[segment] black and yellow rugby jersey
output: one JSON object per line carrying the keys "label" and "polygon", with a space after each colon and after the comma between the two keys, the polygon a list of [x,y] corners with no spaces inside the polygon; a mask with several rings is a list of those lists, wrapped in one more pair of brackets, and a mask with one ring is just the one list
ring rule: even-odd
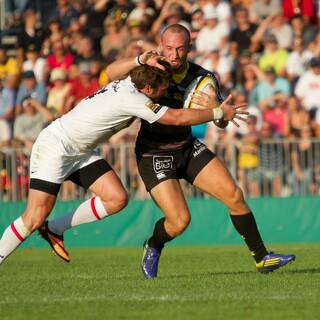
{"label": "black and yellow rugby jersey", "polygon": [[[192,141],[191,126],[180,126],[164,125],[156,122],[151,124],[141,119],[141,127],[138,135],[137,142],[140,148],[146,147],[152,149],[156,148],[165,149],[174,149],[182,147]],[[160,104],[174,108],[183,108],[183,98],[185,90],[193,80],[199,76],[208,75],[212,76],[215,82],[215,89],[219,103],[223,101],[219,87],[218,81],[213,73],[194,63],[188,62],[187,69],[182,73],[173,75],[172,79],[169,86],[168,91],[166,96],[161,98],[159,102]]]}

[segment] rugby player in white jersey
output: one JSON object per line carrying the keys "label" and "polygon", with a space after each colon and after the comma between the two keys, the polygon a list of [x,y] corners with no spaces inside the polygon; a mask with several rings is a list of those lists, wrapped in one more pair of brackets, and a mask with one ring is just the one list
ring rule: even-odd
{"label": "rugby player in white jersey", "polygon": [[[124,80],[113,82],[91,96],[84,99],[72,110],[56,120],[42,131],[33,146],[30,161],[30,187],[26,209],[23,214],[9,225],[4,232],[0,241],[0,264],[38,227],[42,235],[49,243],[59,257],[68,262],[70,259],[68,253],[64,248],[62,235],[65,230],[79,224],[96,221],[118,212],[126,206],[128,200],[128,196],[118,177],[106,160],[95,154],[94,150],[99,143],[104,142],[121,129],[127,127],[136,116],[151,123],[158,121],[163,124],[182,126],[201,123],[213,120],[216,117],[208,100],[204,98],[194,97],[194,102],[208,108],[203,110],[179,109],[172,109],[154,102],[166,92],[169,82],[170,74],[155,67],[141,66],[132,70],[129,77]],[[96,196],[84,202],[72,213],[59,219],[55,219],[52,224],[44,223],[55,203],[61,185],[64,180],[69,180],[93,192]],[[230,106],[227,102],[221,106],[226,120],[231,120],[247,113],[241,106]]]}

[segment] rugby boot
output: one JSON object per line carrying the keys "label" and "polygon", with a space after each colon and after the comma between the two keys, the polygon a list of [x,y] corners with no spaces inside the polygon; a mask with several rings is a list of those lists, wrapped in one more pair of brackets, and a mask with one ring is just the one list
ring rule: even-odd
{"label": "rugby boot", "polygon": [[148,242],[146,240],[143,245],[144,251],[141,265],[141,269],[143,274],[145,278],[154,278],[157,276],[160,253],[155,249],[149,246]]}
{"label": "rugby boot", "polygon": [[38,229],[39,233],[43,239],[47,241],[51,247],[55,255],[64,261],[68,263],[70,262],[70,257],[64,246],[63,237],[63,235],[58,235],[52,232],[48,229],[48,221],[47,221],[39,228]]}
{"label": "rugby boot", "polygon": [[269,252],[260,262],[256,263],[257,270],[261,273],[265,273],[272,272],[272,271],[284,266],[291,262],[295,260],[295,255],[293,254],[278,254],[271,252]]}

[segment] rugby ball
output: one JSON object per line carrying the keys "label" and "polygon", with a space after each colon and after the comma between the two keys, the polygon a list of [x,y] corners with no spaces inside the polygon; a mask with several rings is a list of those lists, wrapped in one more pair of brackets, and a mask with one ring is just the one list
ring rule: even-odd
{"label": "rugby ball", "polygon": [[202,108],[202,107],[195,103],[191,102],[191,99],[193,94],[196,90],[209,94],[215,89],[215,83],[213,79],[210,75],[206,75],[204,76],[200,76],[193,80],[186,89],[184,96],[184,105],[183,103],[184,108]]}

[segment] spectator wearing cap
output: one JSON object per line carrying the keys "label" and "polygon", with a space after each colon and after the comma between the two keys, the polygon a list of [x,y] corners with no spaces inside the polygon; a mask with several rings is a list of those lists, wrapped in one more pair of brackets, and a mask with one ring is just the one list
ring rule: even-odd
{"label": "spectator wearing cap", "polygon": [[260,68],[264,71],[269,68],[274,68],[275,72],[279,75],[284,75],[286,71],[287,60],[288,58],[288,54],[287,49],[279,48],[277,38],[272,34],[268,34],[270,35],[265,36],[264,43],[264,51],[259,60],[258,64]]}
{"label": "spectator wearing cap", "polygon": [[40,52],[44,38],[45,34],[43,28],[36,28],[37,21],[37,17],[35,12],[32,8],[25,11],[23,17],[24,23],[23,28],[18,35],[17,49],[18,47],[17,55],[22,58],[27,50],[31,47],[36,51]]}
{"label": "spectator wearing cap", "polygon": [[227,27],[229,31],[230,27],[231,17],[231,9],[230,5],[227,1],[215,0],[208,0],[207,2],[207,6],[213,6],[216,12],[220,23],[225,24],[225,27]]}
{"label": "spectator wearing cap", "polygon": [[201,54],[208,53],[212,51],[217,49],[223,52],[228,39],[228,28],[223,24],[219,22],[216,10],[213,6],[204,6],[203,12],[204,10],[205,26],[200,31],[197,38],[195,43],[196,45],[196,50]]}
{"label": "spectator wearing cap", "polygon": [[67,112],[73,108],[79,101],[86,97],[91,95],[100,88],[97,79],[91,77],[90,68],[90,63],[82,62],[79,66],[79,78],[72,84],[70,92],[68,97],[66,101],[66,108],[65,112]]}
{"label": "spectator wearing cap", "polygon": [[22,81],[19,87],[17,95],[16,106],[16,113],[18,114],[22,111],[22,107],[21,103],[26,97],[30,97],[36,100],[40,103],[44,105],[45,105],[46,101],[47,93],[46,95],[46,90],[43,84],[37,82],[33,71],[25,71],[22,75]]}
{"label": "spectator wearing cap", "polygon": [[229,40],[231,46],[236,46],[237,51],[240,56],[245,50],[250,50],[252,46],[251,39],[255,32],[256,32],[257,26],[256,24],[250,23],[249,18],[249,14],[247,9],[243,7],[239,7],[235,13],[235,27],[232,29]]}
{"label": "spectator wearing cap", "polygon": [[320,56],[316,56],[318,57],[313,57],[310,61],[310,65],[309,70],[302,75],[298,81],[295,90],[295,94],[300,100],[302,104],[310,113],[312,119],[316,119],[317,123],[320,124],[320,101],[319,97],[320,89]]}
{"label": "spectator wearing cap", "polygon": [[11,127],[14,113],[15,99],[15,91],[12,85],[10,85],[10,76],[6,76],[8,78],[0,80],[0,146],[8,145],[10,141],[11,135]]}
{"label": "spectator wearing cap", "polygon": [[4,79],[8,76],[15,79],[15,81],[16,85],[18,81],[18,77],[20,72],[18,64],[16,59],[12,57],[8,57],[6,51],[4,47],[0,46],[0,81]]}
{"label": "spectator wearing cap", "polygon": [[22,68],[23,72],[28,71],[33,71],[35,75],[35,77],[38,83],[44,83],[45,81],[44,71],[46,63],[46,59],[40,56],[40,53],[37,48],[34,44],[30,44],[26,49],[26,59],[23,63]]}
{"label": "spectator wearing cap", "polygon": [[56,68],[51,71],[50,80],[51,84],[52,82],[52,87],[49,89],[47,103],[47,107],[52,113],[56,117],[57,117],[65,113],[65,107],[67,99],[70,93],[70,89],[71,87],[70,83],[66,83],[67,77],[67,72],[62,68]]}

